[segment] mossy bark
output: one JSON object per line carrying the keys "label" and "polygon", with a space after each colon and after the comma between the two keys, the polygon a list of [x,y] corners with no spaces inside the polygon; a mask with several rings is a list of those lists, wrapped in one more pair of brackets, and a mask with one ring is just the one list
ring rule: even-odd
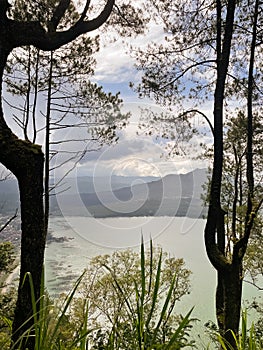
{"label": "mossy bark", "polygon": [[[21,218],[21,229],[22,233],[21,242],[21,254],[20,275],[18,295],[13,326],[13,341],[16,342],[21,335],[32,325],[32,307],[30,286],[28,277],[24,281],[24,277],[27,273],[31,274],[34,286],[35,299],[38,301],[40,297],[41,273],[43,268],[45,244],[46,240],[44,226],[43,195],[43,177],[44,157],[40,147],[18,139],[8,128],[0,127],[0,161],[16,176],[19,185]],[[34,348],[33,341],[31,345],[29,342],[26,346],[30,349]],[[23,326],[22,326],[26,320],[31,320]]]}
{"label": "mossy bark", "polygon": [[222,274],[222,280],[224,288],[224,337],[227,342],[231,344],[234,349],[236,346],[235,341],[232,334],[230,330],[231,330],[237,335],[239,331],[240,316],[241,308],[242,286],[241,266],[242,266],[241,262],[237,263],[232,263],[231,268],[227,271]]}
{"label": "mossy bark", "polygon": [[217,271],[216,313],[220,332],[227,340],[232,347],[236,349],[234,338],[231,331],[238,335],[242,286],[242,281],[240,277],[240,270],[242,266],[242,260],[228,257],[226,253],[225,242],[224,215],[221,205],[221,188],[223,169],[224,153],[223,148],[224,144],[223,135],[223,122],[224,100],[226,81],[230,58],[232,37],[234,24],[236,1],[232,0],[229,1],[226,8],[226,23],[222,27],[222,2],[217,0],[217,41],[217,75],[215,92],[214,97],[214,146],[213,169],[210,194],[210,199],[208,215],[205,230],[205,240],[206,250],[209,260]]}
{"label": "mossy bark", "polygon": [[221,232],[224,224],[221,217],[219,221],[215,216],[222,216],[222,210],[214,210],[210,208],[210,214],[208,215],[208,219],[205,231],[205,240],[208,256],[211,262],[217,271],[216,311],[217,321],[220,333],[223,337],[230,345],[229,349],[235,349],[236,347],[235,341],[232,332],[237,335],[239,331],[240,316],[241,308],[242,286],[242,256],[239,249],[236,245],[232,256],[228,258],[223,250],[219,248],[218,238],[216,241],[216,233]]}
{"label": "mossy bark", "polygon": [[[41,289],[41,273],[43,269],[46,237],[44,227],[43,194],[43,172],[44,158],[41,151],[33,148],[25,146],[22,158],[24,165],[23,171],[17,176],[19,187],[20,196],[21,220],[22,237],[21,238],[21,255],[20,278],[18,294],[18,298],[15,311],[15,315],[13,327],[13,338],[14,342],[32,323],[33,319],[24,327],[21,327],[25,320],[32,316],[32,307],[30,286],[28,277],[24,282],[22,278],[30,271],[34,287],[35,298],[37,303],[41,297],[40,293]],[[29,349],[33,348],[33,344],[27,344]]]}

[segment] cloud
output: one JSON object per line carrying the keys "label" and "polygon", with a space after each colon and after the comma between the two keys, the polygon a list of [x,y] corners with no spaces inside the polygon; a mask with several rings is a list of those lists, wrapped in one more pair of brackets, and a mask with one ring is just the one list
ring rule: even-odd
{"label": "cloud", "polygon": [[[113,42],[108,42],[103,32],[101,49],[96,55],[97,65],[95,70],[95,74],[92,80],[103,86],[105,91],[114,93],[121,92],[121,97],[124,101],[124,112],[132,111],[132,117],[128,126],[123,130],[119,132],[119,139],[118,144],[109,146],[104,146],[97,151],[93,151],[87,152],[77,165],[76,171],[78,175],[93,175],[100,176],[112,174],[133,176],[135,175],[144,176],[148,175],[161,176],[171,173],[184,173],[192,170],[197,167],[204,167],[204,162],[197,160],[193,161],[190,157],[183,157],[175,156],[171,159],[165,159],[161,157],[164,151],[164,142],[156,142],[155,137],[147,137],[143,134],[139,136],[137,135],[140,116],[140,108],[150,107],[156,111],[164,111],[164,109],[148,99],[139,99],[137,95],[129,86],[129,82],[139,83],[142,74],[135,67],[136,60],[130,56],[129,46],[142,48],[147,46],[151,42],[161,42],[166,34],[165,34],[161,25],[151,25],[147,34],[139,36],[136,38],[128,38],[125,42],[120,38]],[[203,105],[203,109],[209,114],[210,108],[209,103]],[[64,165],[64,171],[72,166],[73,162]],[[76,149],[80,144],[71,144],[70,147]],[[90,148],[94,148],[94,144],[90,144]]]}
{"label": "cloud", "polygon": [[147,45],[152,42],[156,42],[160,43],[164,38],[166,34],[164,32],[162,26],[151,22],[147,31],[142,35],[138,35],[137,37],[123,38],[119,37],[114,41],[108,41],[105,33],[103,33],[101,38],[102,44],[99,52],[95,55],[97,62],[94,79],[99,82],[105,84],[125,83],[129,84],[130,81],[137,83],[141,77],[141,73],[136,70],[135,65],[136,61],[131,54],[131,46],[135,50],[138,48],[146,48]]}
{"label": "cloud", "polygon": [[[140,117],[140,107],[151,107],[158,111],[162,111],[162,108],[153,104],[147,103],[134,102],[125,104],[125,111],[132,111],[132,116],[130,122],[126,128],[118,132],[119,136],[119,140],[117,144],[98,147],[97,143],[73,142],[62,144],[61,147],[72,152],[83,149],[88,145],[88,151],[80,160],[76,166],[76,171],[79,177],[85,175],[94,176],[122,175],[131,176],[163,176],[173,173],[184,173],[192,170],[197,167],[201,168],[205,166],[204,162],[200,160],[193,161],[190,157],[183,157],[175,156],[169,159],[163,158],[165,142],[160,141],[156,142],[155,136],[146,136],[141,132],[138,136],[138,121]],[[85,129],[78,130],[74,128],[70,128],[62,131],[64,139],[69,140],[82,139],[86,133]],[[73,158],[70,162],[66,162],[62,168],[55,169],[58,177],[65,173],[75,165],[75,161]],[[63,153],[57,157],[57,163],[66,161],[71,155]],[[191,153],[192,158],[198,154]],[[198,138],[196,138],[196,144],[198,144]]]}
{"label": "cloud", "polygon": [[[197,167],[204,167],[204,163],[201,161],[195,161],[178,156],[171,159],[161,158],[164,151],[161,145],[155,143],[151,137],[139,136],[133,131],[127,130],[123,131],[119,141],[116,145],[106,146],[95,152],[88,152],[77,165],[76,173],[80,176],[107,176],[112,175],[135,176],[164,176],[171,173],[183,173],[191,171]],[[70,164],[65,164],[66,169],[70,168]]]}
{"label": "cloud", "polygon": [[134,78],[134,74],[136,74],[136,70],[134,66],[135,61],[131,57],[125,50],[122,43],[118,42],[113,42],[115,43],[110,43],[106,46],[101,48],[101,49],[95,56],[97,63],[95,71],[95,75],[93,79],[96,81],[104,83],[127,83]]}

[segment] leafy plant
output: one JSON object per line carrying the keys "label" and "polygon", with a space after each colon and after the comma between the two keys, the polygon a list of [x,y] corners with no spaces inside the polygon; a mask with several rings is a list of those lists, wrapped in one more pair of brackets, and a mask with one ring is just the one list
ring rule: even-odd
{"label": "leafy plant", "polygon": [[[24,283],[28,282],[31,294],[32,317],[21,326],[24,332],[18,331],[21,336],[10,347],[10,338],[1,339],[1,348],[15,350],[26,349],[33,339],[34,350],[83,350],[90,349],[119,350],[129,348],[139,350],[162,349],[177,349],[194,346],[194,341],[189,338],[189,332],[192,326],[191,309],[185,317],[175,315],[174,310],[176,302],[188,289],[188,279],[190,271],[183,268],[183,262],[168,257],[160,249],[155,251],[151,241],[149,250],[145,251],[144,243],[142,241],[140,254],[133,254],[129,251],[124,253],[126,267],[133,265],[133,269],[125,270],[126,274],[125,279],[118,269],[114,271],[114,265],[107,264],[108,260],[104,257],[97,257],[102,260],[102,264],[107,276],[100,275],[98,282],[94,276],[89,275],[90,288],[97,288],[100,282],[105,289],[105,281],[111,293],[102,296],[109,305],[112,301],[109,296],[112,292],[116,302],[116,313],[110,308],[112,315],[105,316],[98,306],[94,308],[96,294],[78,297],[82,294],[81,284],[87,275],[86,271],[80,276],[69,293],[65,296],[60,304],[52,302],[44,288],[45,284],[42,276],[41,291],[41,298],[36,300],[32,275],[28,272],[24,278]],[[5,317],[4,322],[9,326],[11,335],[12,322]],[[182,289],[180,284],[185,282],[186,289]],[[119,267],[124,262],[119,258]],[[77,311],[81,317],[77,318]],[[130,283],[125,285],[125,281]]]}

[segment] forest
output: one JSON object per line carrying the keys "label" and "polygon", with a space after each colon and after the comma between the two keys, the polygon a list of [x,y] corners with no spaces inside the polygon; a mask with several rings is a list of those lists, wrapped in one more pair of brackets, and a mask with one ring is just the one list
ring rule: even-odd
{"label": "forest", "polygon": [[[205,164],[207,177],[202,192],[204,230],[202,237],[208,261],[216,275],[214,302],[216,323],[206,323],[209,340],[199,333],[204,349],[263,349],[263,306],[259,299],[249,301],[249,306],[244,309],[242,294],[246,283],[262,293],[262,256],[263,152],[262,93],[263,3],[259,0],[198,1],[138,0],[72,1],[68,0],[14,1],[0,0],[0,71],[1,75],[0,140],[0,181],[6,184],[11,177],[17,185],[20,203],[8,213],[3,203],[0,214],[0,233],[4,238],[0,244],[0,342],[3,349],[145,349],[162,349],[201,348],[192,330],[196,320],[193,316],[194,304],[182,315],[176,311],[180,300],[191,292],[190,272],[183,259],[173,257],[150,240],[146,244],[143,232],[137,250],[127,249],[93,257],[83,273],[78,276],[70,291],[54,299],[49,295],[45,280],[45,252],[52,214],[52,198],[69,191],[64,181],[74,170],[83,168],[88,158],[101,164],[110,159],[107,152],[120,144],[132,121],[133,112],[122,95],[123,80],[120,74],[115,77],[116,86],[104,83],[98,72],[105,63],[110,71],[115,65],[109,52],[119,45],[125,48],[120,54],[127,57],[122,72],[131,71],[124,90],[129,88],[138,101],[140,113],[136,131],[137,150],[146,147],[141,140],[147,137],[162,150],[166,161],[187,159]],[[159,198],[151,197],[152,202],[145,201],[147,216],[154,215],[147,205],[160,207],[166,197],[164,177],[160,176]],[[5,235],[15,224],[21,233],[18,244],[9,243]],[[20,270],[17,284],[10,289],[7,283],[16,267]],[[146,160],[147,177],[154,177],[155,161]],[[140,201],[144,200],[145,188],[134,186]],[[170,198],[169,210],[179,204]],[[168,193],[172,191],[174,178],[170,178]],[[119,213],[131,210],[120,206]],[[127,149],[123,146],[119,149],[124,155]],[[58,205],[63,215],[62,204],[58,200]],[[134,170],[139,167],[135,161]]]}

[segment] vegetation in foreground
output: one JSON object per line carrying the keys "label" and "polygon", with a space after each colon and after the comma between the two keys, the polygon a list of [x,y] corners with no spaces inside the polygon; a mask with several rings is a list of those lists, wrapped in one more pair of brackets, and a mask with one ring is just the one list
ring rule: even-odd
{"label": "vegetation in foreground", "polygon": [[[24,280],[28,280],[31,287],[31,298],[34,322],[28,320],[29,327],[18,340],[15,344],[11,344],[10,335],[12,331],[12,321],[1,314],[1,318],[11,332],[2,332],[1,337],[2,348],[21,349],[33,336],[35,340],[35,349],[129,349],[176,349],[193,346],[194,342],[189,338],[189,331],[192,326],[191,309],[185,317],[176,315],[175,310],[176,303],[189,291],[190,286],[189,277],[191,272],[185,268],[183,260],[171,258],[159,248],[153,248],[151,242],[149,250],[145,250],[142,242],[140,255],[132,251],[115,252],[111,257],[107,255],[97,257],[92,261],[89,269],[79,278],[71,292],[65,296],[63,302],[54,304],[42,289],[43,298],[39,301],[40,307],[38,312],[34,291],[33,281],[31,275],[27,274]],[[44,288],[44,280],[41,287]]]}
{"label": "vegetation in foreground", "polygon": [[[50,349],[111,350],[132,349],[136,350],[198,348],[191,334],[191,329],[195,321],[191,316],[192,309],[183,317],[176,313],[176,304],[185,295],[189,293],[190,287],[190,271],[184,267],[184,260],[172,258],[159,248],[154,248],[151,241],[150,248],[146,250],[142,242],[140,255],[132,250],[119,251],[112,254],[95,257],[88,268],[76,282],[71,292],[61,297],[61,301],[52,302],[47,293],[42,290],[44,296],[40,301],[40,311],[37,310],[32,277],[29,273],[24,278],[29,280],[31,288],[31,299],[34,317],[34,323],[15,344],[11,344],[12,322],[12,308],[6,308],[8,301],[1,305],[1,321],[0,342],[2,349],[21,349],[31,337],[35,337],[35,350],[41,350]],[[249,330],[246,311],[242,316],[241,335],[235,338],[237,350],[260,350],[263,344],[259,326],[252,324]],[[228,344],[217,332],[213,330],[213,348],[218,345],[223,349],[227,349]],[[41,286],[44,290],[44,280]],[[211,344],[208,348],[213,349]]]}

